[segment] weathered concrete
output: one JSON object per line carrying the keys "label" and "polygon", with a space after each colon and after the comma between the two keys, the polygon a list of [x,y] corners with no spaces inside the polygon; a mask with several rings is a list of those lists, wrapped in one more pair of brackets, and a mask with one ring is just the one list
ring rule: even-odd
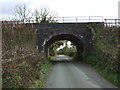
{"label": "weathered concrete", "polygon": [[91,27],[95,29],[98,27],[102,27],[103,25],[103,23],[52,23],[50,24],[36,24],[37,28],[37,41],[38,49],[41,51],[45,52],[46,56],[47,54],[48,46],[55,42],[55,41],[62,40],[68,40],[75,44],[77,48],[77,52],[78,56],[82,56],[87,52],[88,52],[91,46],[92,40],[92,33],[90,29]]}

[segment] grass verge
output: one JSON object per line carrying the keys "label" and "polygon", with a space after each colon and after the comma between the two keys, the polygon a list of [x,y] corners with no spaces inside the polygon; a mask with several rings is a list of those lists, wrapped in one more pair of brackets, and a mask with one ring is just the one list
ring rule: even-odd
{"label": "grass verge", "polygon": [[43,87],[47,73],[48,72],[50,67],[50,62],[49,64],[48,60],[45,60],[42,54],[37,49],[36,51],[35,44],[36,37],[35,33],[35,29],[32,25],[28,26],[25,24],[10,24],[7,21],[2,23],[2,59],[2,88],[27,88],[31,87],[38,88],[34,82],[38,81],[39,79],[39,84],[38,82],[39,87]]}
{"label": "grass verge", "polygon": [[47,77],[51,67],[51,62],[50,64],[49,60],[45,60],[45,61],[41,66],[40,68],[41,72],[41,78],[37,80],[36,80],[32,83],[34,84],[29,87],[31,88],[44,88],[44,87],[46,80]]}
{"label": "grass verge", "polygon": [[84,61],[88,63],[95,68],[98,73],[113,84],[119,87],[120,87],[119,68],[119,62],[118,57],[119,55],[118,50],[120,47],[118,40],[118,35],[119,37],[118,30],[120,30],[120,28],[118,27],[106,27],[102,29],[96,31],[96,33],[94,33],[93,38],[94,36],[93,41],[94,39],[93,44],[94,47],[92,51],[89,55],[84,58]]}

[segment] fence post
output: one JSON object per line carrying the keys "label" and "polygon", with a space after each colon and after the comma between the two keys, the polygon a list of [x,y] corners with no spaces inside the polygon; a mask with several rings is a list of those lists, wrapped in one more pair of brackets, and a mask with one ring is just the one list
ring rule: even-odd
{"label": "fence post", "polygon": [[107,19],[103,19],[105,20],[105,25],[107,28]]}
{"label": "fence post", "polygon": [[115,19],[115,26],[117,26],[117,21],[116,23],[117,19]]}
{"label": "fence post", "polygon": [[111,22],[109,22],[109,28],[111,26]]}
{"label": "fence post", "polygon": [[103,15],[102,17],[102,23],[103,21]]}
{"label": "fence post", "polygon": [[76,24],[77,22],[77,16],[76,18]]}
{"label": "fence post", "polygon": [[90,21],[90,15],[89,17],[89,23]]}

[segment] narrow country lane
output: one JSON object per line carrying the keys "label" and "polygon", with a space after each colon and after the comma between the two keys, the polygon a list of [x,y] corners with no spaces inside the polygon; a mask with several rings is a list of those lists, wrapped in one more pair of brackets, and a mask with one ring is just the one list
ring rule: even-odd
{"label": "narrow country lane", "polygon": [[86,64],[82,63],[83,62],[78,62],[72,61],[72,59],[68,57],[63,55],[59,55],[57,59],[59,61],[54,63],[53,62],[53,67],[52,67],[47,79],[45,86],[45,88],[115,88],[117,87],[113,85],[100,76],[95,70]]}

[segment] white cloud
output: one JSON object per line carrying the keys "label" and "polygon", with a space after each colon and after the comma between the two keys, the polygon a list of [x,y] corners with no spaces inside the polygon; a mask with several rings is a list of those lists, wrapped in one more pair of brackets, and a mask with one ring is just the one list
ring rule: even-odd
{"label": "white cloud", "polygon": [[118,14],[116,13],[118,12],[117,9],[118,0],[59,0],[61,1],[55,0],[46,0],[46,5],[48,6],[58,13],[58,15],[63,16],[92,16],[90,15],[97,16],[95,15],[100,16],[104,16],[106,18],[116,18]]}
{"label": "white cloud", "polygon": [[9,16],[12,13],[10,12],[16,4],[20,4],[23,3],[27,4],[27,6],[32,10],[30,11],[34,11],[37,7],[38,10],[40,10],[40,8],[46,6],[44,7],[48,7],[50,11],[53,11],[57,13],[59,17],[60,16],[104,16],[104,18],[117,18],[118,16],[118,1],[120,0],[11,0],[13,1],[7,0],[0,0],[0,8],[2,8],[4,13],[2,14],[5,14]]}

